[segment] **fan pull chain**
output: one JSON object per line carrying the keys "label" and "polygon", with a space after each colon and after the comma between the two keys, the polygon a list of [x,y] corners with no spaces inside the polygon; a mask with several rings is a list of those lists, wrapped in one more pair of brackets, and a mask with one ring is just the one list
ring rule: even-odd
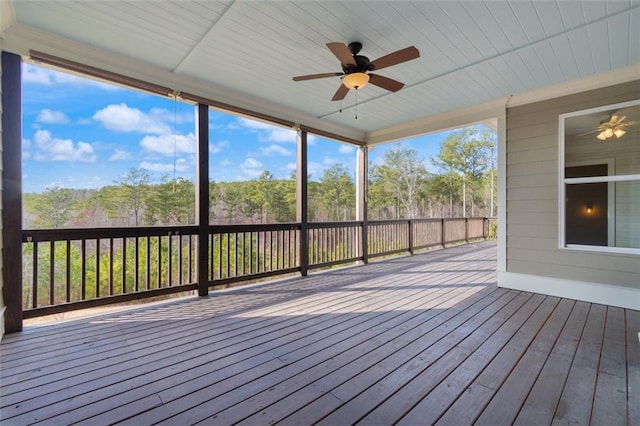
{"label": "fan pull chain", "polygon": [[356,121],[358,117],[358,109],[357,111],[358,105],[358,87],[356,87],[355,90],[355,117]]}

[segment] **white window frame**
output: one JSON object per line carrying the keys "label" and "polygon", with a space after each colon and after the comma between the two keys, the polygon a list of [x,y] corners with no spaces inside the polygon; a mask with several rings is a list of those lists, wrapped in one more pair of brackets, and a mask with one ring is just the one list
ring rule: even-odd
{"label": "white window frame", "polygon": [[[633,174],[616,176],[614,159],[606,158],[584,162],[573,162],[565,163],[565,120],[569,118],[588,114],[640,105],[640,99],[567,113],[559,114],[559,125],[558,192],[558,234],[559,249],[566,250],[575,250],[606,253],[635,254],[640,255],[640,248],[612,247],[615,243],[615,232],[610,232],[615,230],[615,182],[640,181],[640,174]],[[595,183],[609,183],[609,216],[608,220],[609,246],[599,246],[572,244],[566,244],[565,208],[566,192],[566,184]],[[601,176],[574,178],[565,178],[565,167],[570,167],[583,165],[602,164],[609,163],[608,176]]]}

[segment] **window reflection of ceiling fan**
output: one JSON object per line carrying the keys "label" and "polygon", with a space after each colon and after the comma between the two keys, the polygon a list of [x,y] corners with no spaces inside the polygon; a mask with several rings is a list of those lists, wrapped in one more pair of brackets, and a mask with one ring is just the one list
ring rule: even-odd
{"label": "window reflection of ceiling fan", "polygon": [[623,115],[612,114],[608,120],[602,120],[596,130],[579,135],[582,136],[593,133],[598,133],[597,139],[602,140],[606,140],[612,137],[620,138],[626,134],[625,128],[638,124],[640,121],[624,121],[627,117]]}
{"label": "window reflection of ceiling fan", "polygon": [[372,61],[366,57],[358,54],[363,45],[357,41],[347,45],[337,42],[331,42],[326,45],[332,53],[340,60],[343,72],[337,72],[307,75],[293,77],[293,81],[299,81],[338,76],[342,76],[342,83],[334,95],[332,101],[342,100],[346,96],[350,89],[360,89],[369,83],[393,92],[400,90],[404,84],[390,78],[369,72],[396,65],[420,57],[418,49],[412,46],[396,51]]}

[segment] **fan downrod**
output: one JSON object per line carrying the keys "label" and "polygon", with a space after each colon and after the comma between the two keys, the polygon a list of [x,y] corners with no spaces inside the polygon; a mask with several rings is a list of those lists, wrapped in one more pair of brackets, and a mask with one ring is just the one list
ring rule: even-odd
{"label": "fan downrod", "polygon": [[362,43],[358,42],[351,42],[348,46],[349,49],[354,56],[358,54],[362,48]]}

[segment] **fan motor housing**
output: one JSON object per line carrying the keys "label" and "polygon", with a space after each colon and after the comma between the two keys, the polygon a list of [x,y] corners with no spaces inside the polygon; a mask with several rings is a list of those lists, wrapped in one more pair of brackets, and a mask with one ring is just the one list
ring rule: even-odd
{"label": "fan motor housing", "polygon": [[345,74],[348,74],[356,72],[361,72],[370,71],[374,69],[370,64],[369,58],[359,55],[354,55],[354,59],[356,63],[356,66],[342,65],[342,68]]}

